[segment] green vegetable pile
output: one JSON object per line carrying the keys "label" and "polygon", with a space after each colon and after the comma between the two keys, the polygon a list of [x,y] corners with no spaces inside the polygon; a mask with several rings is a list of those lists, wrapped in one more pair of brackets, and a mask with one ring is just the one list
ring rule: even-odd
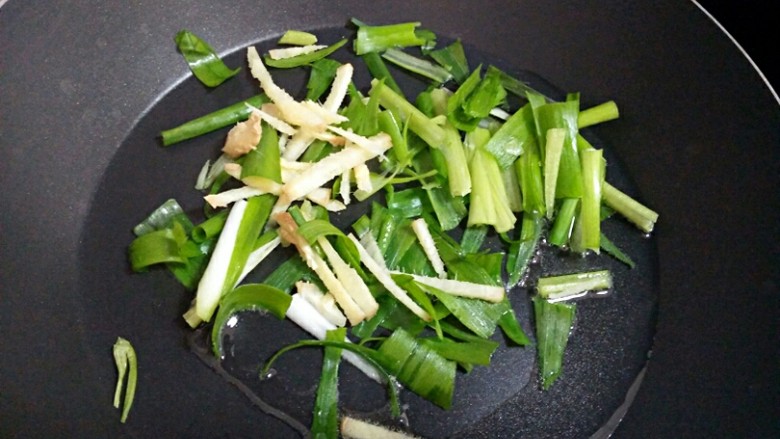
{"label": "green vegetable pile", "polygon": [[[195,187],[206,193],[205,220],[195,225],[174,199],[168,200],[133,230],[137,236],[129,248],[129,259],[136,272],[162,263],[187,289],[196,291],[192,306],[183,316],[193,328],[211,321],[213,354],[222,359],[222,330],[238,312],[261,310],[293,321],[315,337],[283,348],[263,366],[262,376],[282,353],[304,346],[323,346],[324,360],[311,430],[316,437],[337,437],[339,426],[337,377],[340,359],[346,359],[376,381],[387,384],[393,414],[399,415],[395,381],[444,409],[451,407],[457,370],[489,367],[498,329],[516,346],[530,345],[510,302],[527,300],[522,294],[506,295],[523,280],[541,241],[584,255],[604,251],[633,267],[633,261],[604,236],[600,223],[615,211],[649,234],[658,215],[608,183],[603,153],[582,136],[579,129],[618,117],[614,101],[581,111],[579,94],[571,93],[558,103],[493,65],[470,67],[460,40],[439,48],[434,33],[413,22],[374,27],[353,19],[357,29],[352,48],[361,65],[343,64],[330,56],[348,43],[347,38],[322,46],[310,32],[290,31],[279,40],[281,47],[261,56],[252,46],[247,52],[249,68],[263,92],[161,133],[165,147],[215,130],[231,126],[222,155],[202,168]],[[609,270],[539,278],[533,304],[541,385],[546,390],[558,378],[576,307],[564,300],[613,287]],[[206,42],[183,30],[175,39],[195,76],[211,88],[234,76],[239,69],[227,67]],[[309,74],[305,100],[297,101],[273,81],[275,71],[303,67]],[[261,283],[244,283],[244,278],[279,246],[293,246],[299,254],[280,263]],[[387,62],[428,85],[418,96],[408,97],[395,80]],[[366,212],[346,230],[332,225],[331,215],[348,208]],[[364,92],[352,80],[352,72],[365,67],[374,79]],[[486,239],[499,236],[503,249],[487,251]]]}

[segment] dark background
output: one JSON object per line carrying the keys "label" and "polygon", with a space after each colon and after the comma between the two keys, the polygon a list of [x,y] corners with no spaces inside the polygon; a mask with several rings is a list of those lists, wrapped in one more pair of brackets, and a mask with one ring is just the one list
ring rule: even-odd
{"label": "dark background", "polygon": [[721,24],[744,49],[764,74],[777,92],[780,85],[780,71],[777,64],[777,43],[780,39],[780,33],[777,29],[780,25],[776,7],[777,3],[766,0],[732,0],[728,1],[720,0],[700,0],[699,3]]}

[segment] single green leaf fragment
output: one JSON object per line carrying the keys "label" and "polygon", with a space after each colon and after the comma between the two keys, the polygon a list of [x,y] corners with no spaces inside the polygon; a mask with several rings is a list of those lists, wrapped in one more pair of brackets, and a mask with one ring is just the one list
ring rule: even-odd
{"label": "single green leaf fragment", "polygon": [[481,64],[466,78],[447,101],[447,118],[458,129],[468,132],[473,130],[479,124],[479,118],[471,116],[464,111],[464,107],[468,101],[470,96],[477,88],[481,80]]}
{"label": "single green leaf fragment", "polygon": [[547,390],[561,374],[564,353],[572,327],[576,308],[575,304],[551,303],[540,297],[534,297],[533,301],[536,324],[537,344],[537,349],[540,373],[543,389]]}
{"label": "single green leaf fragment", "polygon": [[403,97],[404,95],[400,87],[395,81],[380,54],[376,52],[369,52],[361,56],[366,66],[373,78],[381,81],[396,93]]}
{"label": "single green leaf fragment", "polygon": [[530,340],[523,330],[511,305],[507,305],[508,310],[504,313],[498,321],[498,324],[505,336],[510,340],[520,346],[525,346],[531,344]]}
{"label": "single green leaf fragment", "polygon": [[279,40],[277,44],[295,45],[300,46],[304,46],[316,44],[318,40],[316,35],[303,31],[290,29],[286,31]]}
{"label": "single green leaf fragment", "polygon": [[482,225],[476,225],[472,226],[466,227],[463,233],[460,244],[464,252],[469,253],[477,253],[481,247],[486,237],[489,230],[488,226]]}
{"label": "single green leaf fragment", "polygon": [[507,94],[501,83],[500,76],[494,71],[488,70],[484,77],[475,89],[469,96],[463,107],[465,113],[472,117],[481,119],[488,116],[491,110],[504,102]]}
{"label": "single green leaf fragment", "polygon": [[449,339],[424,338],[420,340],[421,344],[431,348],[446,359],[463,363],[487,366],[490,362],[492,355],[498,347],[498,342],[490,340],[478,339],[470,341],[457,342]]}
{"label": "single green leaf fragment", "polygon": [[460,84],[469,76],[469,67],[461,41],[459,39],[449,45],[441,49],[431,51],[429,54],[436,62],[450,72],[453,76],[456,82]]}
{"label": "single green leaf fragment", "polygon": [[528,84],[512,76],[492,65],[489,65],[487,71],[488,75],[493,71],[501,80],[502,85],[506,91],[515,95],[521,98],[526,99],[529,93],[542,97],[543,99],[552,100],[542,95]]}
{"label": "single green leaf fragment", "polygon": [[309,79],[307,83],[307,91],[306,100],[317,101],[329,89],[336,75],[336,72],[341,63],[329,58],[323,58],[316,61],[311,64],[311,70]]}
{"label": "single green leaf fragment", "polygon": [[541,216],[528,212],[523,212],[520,240],[511,243],[507,256],[506,268],[508,273],[507,288],[512,288],[517,285],[527,272],[529,265],[535,254],[542,235],[544,221]]}
{"label": "single green leaf fragment", "polygon": [[[338,371],[341,358],[342,349],[336,346],[325,346],[323,359],[322,370],[316,394],[311,431],[313,437],[319,439],[337,439],[339,435],[338,404]],[[343,342],[346,336],[346,328],[339,328],[326,332],[325,340]]]}
{"label": "single green leaf fragment", "polygon": [[291,292],[296,282],[303,280],[312,281],[317,278],[316,274],[310,269],[302,258],[298,257],[291,257],[281,264],[263,280],[263,283],[287,292]]}
{"label": "single green leaf fragment", "polygon": [[180,245],[172,228],[161,229],[138,237],[131,242],[128,251],[132,270],[137,272],[141,271],[150,266],[161,263],[182,263],[186,260],[181,254]]}
{"label": "single green leaf fragment", "polygon": [[495,157],[502,169],[510,167],[524,151],[524,145],[534,141],[533,133],[529,124],[530,109],[527,105],[522,107],[506,120],[506,121],[490,139],[485,148],[488,151]]}
{"label": "single green leaf fragment", "polygon": [[[120,408],[121,396],[123,388],[124,387],[124,400],[122,407],[121,422],[125,423],[133,403],[137,384],[137,358],[135,350],[129,341],[119,336],[113,347],[113,355],[117,369],[118,375],[113,404],[115,408]],[[125,381],[127,375],[126,386],[124,386]]]}
{"label": "single green leaf fragment", "polygon": [[602,232],[600,239],[600,245],[603,250],[610,255],[629,266],[629,268],[635,268],[636,265],[634,261],[613,242]]}
{"label": "single green leaf fragment", "polygon": [[419,58],[409,54],[401,50],[392,48],[386,50],[382,55],[383,58],[392,63],[411,72],[418,74],[431,80],[436,84],[441,84],[447,82],[452,78],[452,74],[448,70],[425,59]]}
{"label": "single green leaf fragment", "polygon": [[196,35],[186,30],[182,30],[175,36],[175,41],[180,51],[189,65],[190,69],[197,78],[205,85],[209,87],[216,87],[226,80],[234,76],[240,71],[240,67],[232,69],[226,66],[209,44],[204,41]]}

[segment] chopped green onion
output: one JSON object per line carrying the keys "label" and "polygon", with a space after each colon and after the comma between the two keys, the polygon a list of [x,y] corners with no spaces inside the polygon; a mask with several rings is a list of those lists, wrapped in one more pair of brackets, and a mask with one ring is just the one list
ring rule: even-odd
{"label": "chopped green onion", "polygon": [[271,273],[263,280],[263,283],[272,286],[289,293],[293,288],[296,282],[300,280],[311,280],[316,277],[312,270],[306,264],[301,258],[292,257],[283,262]]}
{"label": "chopped green onion", "polygon": [[402,96],[393,91],[393,90],[379,81],[375,79],[370,82],[372,86],[369,95],[378,95],[380,105],[391,111],[402,121],[407,124],[410,130],[416,134],[432,147],[437,148],[445,141],[445,135],[443,129],[435,123]]}
{"label": "chopped green onion", "polygon": [[559,209],[555,217],[548,239],[551,244],[562,247],[568,244],[572,233],[580,200],[576,198],[565,198],[561,201]]}
{"label": "chopped green onion", "polygon": [[505,296],[505,292],[503,287],[479,284],[476,283],[449,279],[436,278],[412,274],[412,277],[417,283],[438,289],[449,294],[457,296],[483,300],[490,302],[499,302],[503,300]]}
{"label": "chopped green onion", "polygon": [[600,245],[603,250],[610,255],[629,266],[629,268],[635,268],[635,262],[616,245],[602,232],[600,239]]}
{"label": "chopped green onion", "polygon": [[255,96],[187,122],[174,128],[168,129],[161,132],[163,146],[167,146],[202,135],[215,130],[226,127],[247,119],[252,111],[251,107],[258,108],[269,100],[265,95],[255,95]]}
{"label": "chopped green onion", "polygon": [[605,182],[602,189],[603,191],[602,195],[605,203],[637,226],[641,230],[647,233],[651,233],[659,215],[653,211],[611,185]]}
{"label": "chopped green onion", "polygon": [[463,105],[463,109],[466,114],[474,118],[482,119],[488,116],[492,110],[505,102],[506,92],[501,83],[500,78],[495,71],[489,69],[477,86],[469,95]]}
{"label": "chopped green onion", "polygon": [[532,343],[523,330],[514,311],[506,298],[507,302],[507,311],[498,319],[498,324],[507,338],[513,342],[520,346],[525,346]]}
{"label": "chopped green onion", "polygon": [[558,177],[560,160],[566,135],[566,131],[562,128],[552,128],[547,131],[547,137],[545,147],[544,182],[545,188],[545,206],[547,218],[552,220],[556,194],[556,185]]}
{"label": "chopped green onion", "polygon": [[581,296],[590,291],[605,291],[612,287],[612,278],[611,273],[607,270],[601,270],[599,271],[586,272],[538,278],[537,286],[537,290],[542,298],[552,301],[564,300]]}
{"label": "chopped green onion", "polygon": [[487,68],[487,73],[495,72],[495,74],[501,79],[501,83],[505,90],[521,98],[526,99],[529,93],[540,96],[544,99],[551,100],[540,93],[524,82],[512,76],[492,65]]}
{"label": "chopped green onion", "polygon": [[591,148],[581,152],[582,171],[583,181],[583,194],[578,221],[581,221],[581,230],[582,234],[581,238],[582,250],[592,250],[599,254],[600,246],[600,225],[601,221],[600,214],[600,209],[602,198],[602,184],[604,180],[605,164],[601,150]]}
{"label": "chopped green onion", "polygon": [[317,37],[313,34],[307,32],[296,30],[291,30],[286,31],[279,40],[278,44],[294,45],[303,46],[312,45],[317,43]]}
{"label": "chopped green onion", "polygon": [[524,145],[533,140],[533,132],[529,130],[528,119],[530,115],[530,108],[524,106],[511,115],[492,136],[485,148],[494,156],[502,168],[507,168],[512,165],[524,151]]}
{"label": "chopped green onion", "polygon": [[447,339],[421,338],[420,343],[434,350],[440,355],[448,360],[455,361],[461,363],[473,364],[486,366],[490,364],[491,356],[498,347],[498,343],[491,340],[478,339],[473,341],[457,342]]}
{"label": "chopped green onion", "polygon": [[380,54],[376,52],[368,52],[361,56],[373,78],[383,82],[385,84],[392,90],[399,95],[403,97],[404,96],[403,92],[394,79],[383,60]]}
{"label": "chopped green onion", "polygon": [[488,227],[483,225],[476,225],[474,226],[466,227],[461,240],[461,246],[464,252],[469,253],[475,253],[479,251],[486,237],[488,231]]}
{"label": "chopped green onion", "polygon": [[492,303],[477,299],[465,298],[451,295],[437,288],[422,283],[418,283],[423,289],[434,296],[465,326],[479,336],[486,339],[490,337],[495,331],[497,323],[506,310],[506,302]]}
{"label": "chopped green onion", "polygon": [[[121,422],[125,423],[133,403],[137,384],[137,358],[136,353],[131,343],[122,337],[118,337],[116,342],[113,347],[113,355],[117,369],[118,375],[113,403],[115,408],[120,408],[121,394],[124,387],[124,401],[122,405]],[[126,388],[124,385],[125,374],[127,375]]]}
{"label": "chopped green onion", "polygon": [[[338,372],[342,349],[335,346],[325,346],[321,373],[316,395],[311,432],[314,438],[328,438],[337,439],[339,434],[338,407]],[[325,340],[334,341],[344,341],[346,334],[346,328],[341,328],[327,331]]]}
{"label": "chopped green onion", "polygon": [[403,23],[379,26],[375,26],[359,25],[356,38],[354,42],[354,50],[357,55],[363,55],[370,52],[381,52],[390,48],[398,47],[421,46],[426,44],[426,39],[420,37],[415,33],[416,29],[420,24],[419,22],[411,22],[407,23]]}
{"label": "chopped green onion", "polygon": [[455,380],[456,364],[446,359],[431,348],[419,342],[403,329],[396,329],[391,336],[384,341],[378,350],[382,357],[382,363],[388,371],[397,377],[399,381],[414,392],[441,407],[447,409],[451,406]]}
{"label": "chopped green onion", "polygon": [[240,71],[240,67],[235,69],[228,68],[211,47],[211,46],[196,35],[186,30],[182,30],[175,36],[175,41],[180,51],[188,63],[190,69],[197,78],[205,85],[209,87],[216,87],[226,80],[234,76]]}
{"label": "chopped green onion", "polygon": [[447,118],[458,129],[468,132],[474,130],[482,117],[476,117],[466,112],[465,108],[468,104],[468,101],[473,92],[479,87],[481,80],[481,64],[469,75],[452,95],[447,102]]}
{"label": "chopped green onion", "polygon": [[576,142],[577,136],[577,119],[579,112],[579,100],[570,100],[565,102],[555,103],[549,103],[534,107],[535,118],[538,129],[540,150],[544,151],[541,156],[546,161],[545,150],[541,147],[545,145],[549,128],[562,128],[566,130],[566,135],[562,149],[556,186],[556,198],[578,198],[582,196],[583,186],[581,166]]}
{"label": "chopped green onion", "polygon": [[307,92],[306,99],[316,101],[327,91],[336,75],[337,70],[342,63],[329,58],[323,58],[316,61],[311,64],[311,71],[309,79],[307,83]]}
{"label": "chopped green onion", "polygon": [[580,111],[578,118],[578,128],[583,128],[607,121],[615,119],[619,117],[618,107],[614,101],[608,101],[599,105]]}
{"label": "chopped green onion", "polygon": [[387,270],[379,265],[368,253],[363,247],[354,235],[350,234],[349,237],[355,244],[360,256],[361,261],[366,267],[377,279],[396,299],[413,312],[424,321],[431,321],[431,316],[409,297],[407,293],[395,283]]}
{"label": "chopped green onion", "polygon": [[133,232],[137,237],[153,231],[172,227],[174,222],[178,223],[184,227],[185,232],[189,233],[193,226],[191,222],[179,204],[175,199],[168,199],[151,213],[146,219],[133,228]]}
{"label": "chopped green onion", "polygon": [[414,73],[418,74],[431,80],[436,84],[442,84],[452,79],[451,73],[445,69],[426,60],[414,56],[400,50],[391,48],[385,51],[381,56],[388,61]]}
{"label": "chopped green onion", "polygon": [[534,297],[533,301],[536,323],[537,349],[542,388],[546,391],[561,374],[564,353],[572,327],[576,308],[575,304],[551,303],[539,297]]}
{"label": "chopped green onion", "polygon": [[451,73],[457,83],[462,83],[468,76],[470,71],[468,65],[461,41],[459,39],[449,45],[441,49],[431,51],[429,54],[434,60]]}
{"label": "chopped green onion", "polygon": [[140,236],[133,240],[129,247],[128,252],[132,270],[138,272],[152,265],[163,263],[181,263],[185,262],[185,258],[181,255],[181,245],[175,234],[173,229],[162,229]]}
{"label": "chopped green onion", "polygon": [[[523,145],[523,153],[515,163],[515,169],[518,175],[518,179],[520,183],[524,211],[533,213],[544,216],[546,212],[544,197],[544,188],[542,167],[544,162],[541,155],[540,146],[533,135],[529,135]],[[535,128],[532,105],[526,105],[517,112],[521,112],[526,127],[525,132],[532,133]]]}
{"label": "chopped green onion", "polygon": [[194,227],[191,233],[194,242],[201,243],[211,238],[218,236],[225,224],[228,212],[227,210],[221,210],[215,215]]}
{"label": "chopped green onion", "polygon": [[530,262],[534,256],[542,235],[543,227],[543,220],[541,216],[527,211],[523,213],[520,239],[510,245],[508,253],[506,266],[509,275],[507,282],[507,288],[512,288],[517,285],[527,272]]}
{"label": "chopped green onion", "polygon": [[[446,164],[447,178],[451,195],[456,197],[460,196],[464,196],[470,193],[472,188],[470,172],[466,155],[465,147],[462,141],[460,132],[450,123],[446,123],[443,127],[445,136],[444,140],[438,147],[444,158]],[[437,115],[446,115],[449,96],[447,92],[441,88],[431,90],[430,96],[434,105],[434,113]],[[437,145],[432,145],[435,149]]]}
{"label": "chopped green onion", "polygon": [[510,207],[499,165],[493,156],[484,149],[484,145],[488,142],[490,135],[486,129],[477,128],[467,135],[467,143],[473,152],[469,164],[469,168],[472,179],[472,192],[470,201],[468,222],[469,226],[482,224],[493,226],[496,231],[500,233],[512,229],[516,219]]}
{"label": "chopped green onion", "polygon": [[[310,334],[325,344],[319,344],[320,347],[329,343],[325,339],[328,330],[336,329],[336,326],[329,322],[315,307],[299,294],[293,294],[291,298],[290,306],[287,311],[286,317]],[[342,352],[345,359],[373,380],[380,383],[388,381],[387,373],[376,363],[375,359],[366,356],[366,351],[359,349],[354,349],[354,345],[347,340],[342,344],[336,344],[349,352]],[[281,350],[271,358],[264,368],[266,373],[275,359],[284,352],[299,347],[317,345],[314,341],[307,340],[296,343]]]}

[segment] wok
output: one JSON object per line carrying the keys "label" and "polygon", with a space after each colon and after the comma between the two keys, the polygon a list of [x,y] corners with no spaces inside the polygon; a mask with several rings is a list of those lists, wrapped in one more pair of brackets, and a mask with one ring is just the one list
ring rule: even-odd
{"label": "wok", "polygon": [[[353,16],[374,24],[418,20],[445,39],[459,38],[482,59],[505,67],[549,90],[580,91],[591,105],[612,98],[621,107],[621,119],[592,133],[607,150],[621,184],[662,215],[653,237],[632,245],[644,267],[624,281],[644,299],[596,318],[570,359],[573,378],[545,395],[527,375],[521,383],[505,370],[484,382],[496,389],[509,382],[509,394],[484,400],[478,391],[465,399],[462,420],[434,411],[424,430],[432,436],[489,437],[771,437],[779,433],[777,361],[778,149],[780,143],[780,105],[775,91],[742,51],[696,3],[676,1],[633,3],[617,2],[400,2],[137,2],[120,4],[85,0],[50,3],[9,0],[0,9],[0,154],[3,210],[0,229],[0,437],[289,437],[295,433],[276,419],[262,414],[248,399],[191,354],[179,316],[190,298],[161,271],[140,279],[130,274],[123,256],[136,221],[126,214],[179,193],[190,206],[198,198],[182,168],[196,166],[219,134],[189,148],[162,150],[154,137],[160,127],[203,113],[197,103],[213,110],[246,95],[253,85],[245,76],[210,92],[193,80],[171,39],[183,27],[203,36],[234,65],[242,62],[245,46],[269,44],[289,27],[348,36],[347,20]],[[139,352],[139,390],[127,424],[123,425],[111,404],[116,376],[110,349],[118,334],[132,340]],[[533,371],[533,354],[518,357],[518,370]],[[610,335],[609,322],[629,329],[624,338]],[[347,373],[346,395],[356,379]],[[592,365],[619,364],[612,371]]]}

